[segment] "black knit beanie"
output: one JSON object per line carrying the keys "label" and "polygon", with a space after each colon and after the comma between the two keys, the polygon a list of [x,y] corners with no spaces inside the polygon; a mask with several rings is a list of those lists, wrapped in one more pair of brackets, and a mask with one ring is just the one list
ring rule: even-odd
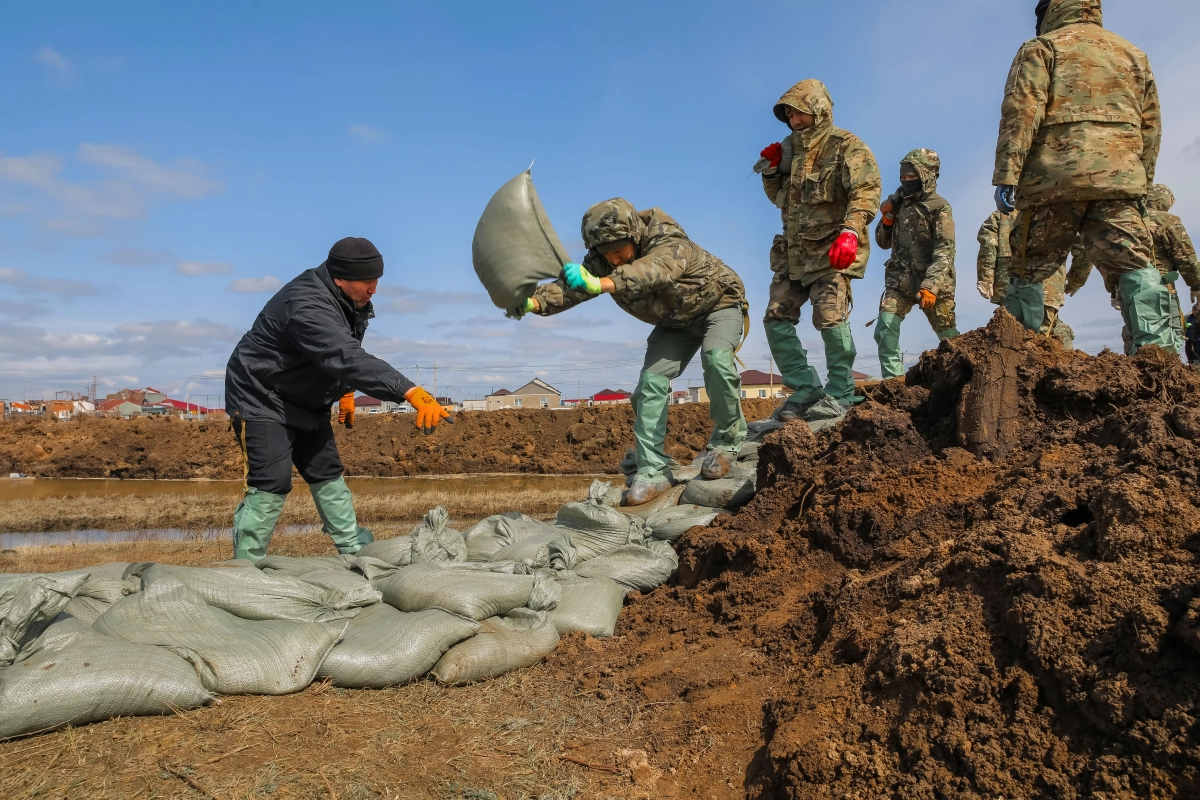
{"label": "black knit beanie", "polygon": [[326,263],[330,277],[346,280],[366,281],[380,278],[383,274],[384,264],[382,256],[373,244],[366,238],[347,237],[340,240],[330,249]]}

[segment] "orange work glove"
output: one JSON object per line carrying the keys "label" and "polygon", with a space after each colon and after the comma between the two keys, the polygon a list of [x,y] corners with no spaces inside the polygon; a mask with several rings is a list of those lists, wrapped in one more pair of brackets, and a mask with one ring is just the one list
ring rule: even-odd
{"label": "orange work glove", "polygon": [[414,387],[405,394],[405,399],[416,409],[416,426],[422,429],[426,435],[431,434],[439,423],[444,419],[449,423],[454,422],[448,411],[437,403],[434,397],[421,387]]}
{"label": "orange work glove", "polygon": [[925,289],[920,289],[918,292],[918,298],[920,306],[923,310],[927,310],[933,307],[936,302],[936,295]]}
{"label": "orange work glove", "polygon": [[355,411],[355,407],[354,403],[355,393],[351,392],[344,395],[339,401],[338,422],[345,425],[346,429],[352,429],[354,425]]}

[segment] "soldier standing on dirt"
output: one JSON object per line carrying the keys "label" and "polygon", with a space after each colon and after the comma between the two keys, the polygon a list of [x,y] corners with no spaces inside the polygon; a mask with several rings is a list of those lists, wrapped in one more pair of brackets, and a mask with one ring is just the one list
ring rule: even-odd
{"label": "soldier standing on dirt", "polygon": [[[764,190],[773,204],[782,199],[784,235],[775,237],[769,258],[773,276],[764,326],[770,349],[792,394],[775,415],[782,420],[798,419],[826,393],[845,406],[855,402],[853,367],[856,351],[848,319],[852,304],[851,279],[863,278],[870,251],[868,228],[880,205],[881,179],[875,158],[863,141],[851,133],[833,125],[833,103],[826,87],[818,80],[802,80],[787,91],[773,109],[775,117],[789,127],[793,158],[790,168],[779,169],[785,151],[781,143],[771,144],[760,153],[769,163],[761,172]],[[803,304],[811,302],[814,327],[821,333],[824,344],[828,379],[824,388],[796,332]]]}
{"label": "soldier standing on dirt", "polygon": [[333,245],[324,264],[304,272],[280,289],[268,302],[233,351],[226,370],[227,409],[244,459],[245,493],[234,514],[233,535],[235,558],[262,559],[292,484],[292,464],[307,483],[325,530],[341,553],[353,553],[374,539],[369,530],[359,527],[333,435],[330,406],[340,398],[338,419],[349,428],[353,426],[355,389],[392,402],[409,401],[416,410],[416,424],[429,433],[449,414],[423,389],[416,386],[390,365],[365,351],[360,343],[374,314],[371,300],[383,271],[383,258],[368,239],[345,238]]}
{"label": "soldier standing on dirt", "polygon": [[1014,59],[1006,84],[993,180],[1000,212],[1020,211],[1010,237],[1013,258],[1005,305],[1029,330],[1040,330],[1045,324],[1043,281],[1059,268],[1078,235],[1087,254],[1106,279],[1115,281],[1136,348],[1150,344],[1171,348],[1175,337],[1170,325],[1170,297],[1154,264],[1152,237],[1146,222],[1145,195],[1154,175],[1161,134],[1160,106],[1154,78],[1147,56],[1129,42],[1103,28],[1100,0],[1042,0],[1036,5],[1037,37],[1024,44]]}
{"label": "soldier standing on dirt", "polygon": [[880,301],[879,315],[874,337],[878,347],[882,378],[900,377],[904,371],[899,346],[900,326],[905,317],[917,303],[926,316],[939,340],[952,338],[959,334],[955,324],[955,233],[951,205],[935,191],[940,171],[940,159],[936,152],[923,148],[909,152],[900,165],[900,188],[881,205],[881,221],[875,231],[876,244],[892,253],[885,266],[885,288]]}
{"label": "soldier standing on dirt", "polygon": [[664,451],[671,380],[681,374],[699,349],[714,428],[702,466],[702,475],[710,480],[727,476],[746,437],[747,428],[740,401],[740,379],[734,360],[748,326],[744,286],[735,271],[690,240],[678,223],[659,208],[638,211],[627,201],[618,197],[590,207],[582,219],[582,237],[589,251],[581,264],[567,264],[559,280],[540,286],[521,311],[546,316],[564,311],[603,293],[611,294],[620,307],[638,319],[655,326],[648,339],[646,357],[633,400],[636,415],[634,427],[637,472],[625,496],[625,505],[641,505],[670,490],[670,459]]}

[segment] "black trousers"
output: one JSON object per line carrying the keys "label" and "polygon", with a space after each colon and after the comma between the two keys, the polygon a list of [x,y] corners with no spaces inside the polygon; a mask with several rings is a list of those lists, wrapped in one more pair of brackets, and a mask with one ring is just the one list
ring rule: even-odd
{"label": "black trousers", "polygon": [[243,448],[248,468],[247,482],[250,487],[273,494],[286,495],[292,490],[292,464],[308,484],[330,481],[342,476],[344,468],[338,453],[330,420],[326,419],[313,430],[302,430],[271,421],[254,420],[246,421],[236,418],[232,422],[239,449]]}

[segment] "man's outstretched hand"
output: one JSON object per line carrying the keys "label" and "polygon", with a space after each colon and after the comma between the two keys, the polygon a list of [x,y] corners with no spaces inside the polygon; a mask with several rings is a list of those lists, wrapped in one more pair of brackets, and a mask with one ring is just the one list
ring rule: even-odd
{"label": "man's outstretched hand", "polygon": [[444,420],[448,423],[453,424],[454,420],[446,409],[438,404],[433,396],[421,387],[414,387],[405,394],[405,399],[416,409],[416,417],[415,424],[427,435],[433,433],[434,429]]}

